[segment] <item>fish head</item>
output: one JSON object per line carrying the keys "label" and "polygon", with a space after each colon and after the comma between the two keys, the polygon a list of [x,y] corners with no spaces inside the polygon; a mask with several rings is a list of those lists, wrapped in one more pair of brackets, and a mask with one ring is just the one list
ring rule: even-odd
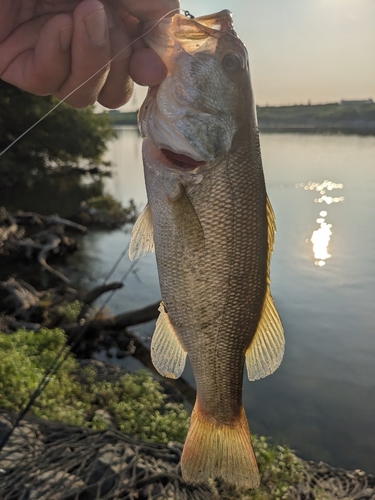
{"label": "fish head", "polygon": [[168,75],[159,86],[151,87],[147,97],[140,111],[139,122],[142,135],[151,140],[167,159],[165,166],[173,170],[196,174],[214,166],[230,151],[235,136],[243,123],[249,126],[251,116],[255,117],[250,80],[248,57],[246,49],[234,30],[231,13],[227,10],[214,14],[191,19],[185,16],[177,14],[160,22],[158,26],[147,34],[145,38],[147,45],[156,51],[167,67]]}

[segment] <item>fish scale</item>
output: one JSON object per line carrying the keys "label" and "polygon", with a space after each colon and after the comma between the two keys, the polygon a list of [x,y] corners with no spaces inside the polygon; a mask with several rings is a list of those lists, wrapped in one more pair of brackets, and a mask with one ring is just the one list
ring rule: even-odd
{"label": "fish scale", "polygon": [[147,44],[156,51],[168,67],[168,75],[159,87],[151,89],[141,109],[139,120],[144,137],[143,156],[148,205],[135,225],[130,248],[130,258],[135,258],[155,248],[162,298],[160,313],[151,345],[152,361],[161,374],[170,377],[180,377],[188,355],[196,381],[197,397],[182,457],[182,474],[187,481],[200,482],[217,476],[240,487],[258,487],[259,476],[242,401],[243,368],[245,363],[250,380],[255,380],[273,372],[280,364],[284,349],[283,329],[269,290],[270,259],[275,229],[273,213],[266,194],[246,49],[233,30],[230,13],[225,12],[190,20],[177,15],[146,37]]}

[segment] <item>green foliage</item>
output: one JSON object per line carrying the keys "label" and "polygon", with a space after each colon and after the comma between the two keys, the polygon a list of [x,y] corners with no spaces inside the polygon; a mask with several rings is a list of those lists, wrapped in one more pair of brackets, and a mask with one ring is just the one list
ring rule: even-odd
{"label": "green foliage", "polygon": [[261,478],[261,484],[259,489],[255,490],[237,491],[233,488],[228,487],[224,489],[224,493],[219,497],[223,500],[288,500],[290,497],[289,492],[290,486],[297,484],[301,481],[304,469],[302,461],[297,458],[288,447],[276,446],[271,445],[269,441],[266,437],[253,435],[252,440]]}
{"label": "green foliage", "polygon": [[109,216],[118,219],[128,220],[128,216],[133,216],[136,211],[136,208],[133,200],[130,200],[128,208],[124,208],[119,201],[118,201],[112,196],[108,194],[99,196],[93,197],[87,200],[87,205],[103,212]]}
{"label": "green foliage", "polygon": [[[99,409],[106,409],[114,419],[119,429],[148,441],[159,442],[166,442],[170,440],[184,440],[188,424],[188,414],[181,404],[167,403],[162,387],[145,371],[133,374],[126,374],[113,384],[104,381],[96,382],[96,372],[93,366],[82,369],[71,353],[62,367],[49,383],[37,400],[32,408],[34,415],[51,420],[57,420],[68,424],[103,429],[108,427],[108,422],[94,412]],[[0,407],[8,410],[19,411],[28,401],[31,395],[60,350],[64,348],[66,339],[64,333],[58,329],[51,330],[45,329],[37,333],[21,330],[9,335],[0,332]]]}
{"label": "green foliage", "polygon": [[[31,184],[36,180],[42,178],[48,173],[64,173],[77,169],[84,171],[98,173],[101,169],[102,159],[106,149],[106,142],[115,136],[108,116],[95,114],[92,108],[77,110],[63,103],[55,110],[41,123],[28,133],[2,156],[0,164],[0,187],[8,187],[18,184]],[[37,97],[22,91],[0,80],[0,151],[6,148],[12,141],[18,137],[47,113],[59,101],[51,96],[45,97]]]}
{"label": "green foliage", "polygon": [[119,423],[119,427],[123,432],[137,435],[141,439],[155,442],[164,443],[170,440],[184,441],[187,432],[188,416],[187,412],[174,403],[164,403],[165,397],[161,391],[160,386],[145,370],[132,375],[125,375],[113,384],[104,381],[97,386],[97,396],[99,405],[109,411]]}
{"label": "green foliage", "polygon": [[79,301],[80,300],[76,300],[72,302],[67,302],[65,301],[60,304],[57,308],[56,312],[62,316],[64,322],[70,323],[74,323],[77,319],[81,312],[84,306],[84,303]]}
{"label": "green foliage", "polygon": [[288,499],[288,492],[291,485],[296,484],[302,479],[303,467],[302,463],[292,452],[288,447],[278,446],[275,447],[270,444],[266,437],[262,436],[261,437],[255,436],[253,439],[254,448],[257,459],[260,472],[262,479],[262,487],[260,488],[259,495],[262,491],[269,496],[263,497],[272,500],[279,500]]}
{"label": "green foliage", "polygon": [[81,203],[80,211],[78,215],[78,218],[81,223],[85,225],[93,225],[108,228],[117,228],[128,222],[135,222],[137,215],[137,210],[133,200],[129,200],[129,205],[125,208],[114,198],[108,194],[90,197],[87,201]]}
{"label": "green foliage", "polygon": [[[32,408],[32,412],[37,416],[70,424],[99,429],[107,429],[112,420],[119,429],[147,441],[163,443],[173,440],[183,442],[187,433],[189,419],[186,410],[179,404],[166,402],[166,397],[160,384],[146,371],[121,376],[115,383],[103,381],[98,382],[96,368],[92,365],[82,369],[71,353],[67,360],[45,389]],[[45,329],[37,333],[21,330],[9,335],[0,332],[0,407],[8,410],[19,411],[26,403],[59,351],[64,348],[66,339],[64,333],[58,329],[51,330]],[[238,491],[234,488],[221,485],[220,496],[223,500],[287,500],[290,486],[299,482],[302,478],[303,466],[300,460],[286,447],[272,446],[266,438],[253,436],[253,444],[259,467],[261,478],[261,485],[258,490]],[[78,303],[72,313],[76,314],[79,308]]]}

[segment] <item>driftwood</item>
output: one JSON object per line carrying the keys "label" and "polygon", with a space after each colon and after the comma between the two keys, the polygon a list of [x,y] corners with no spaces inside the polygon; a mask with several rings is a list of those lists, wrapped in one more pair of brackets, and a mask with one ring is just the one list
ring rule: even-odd
{"label": "driftwood", "polygon": [[[62,273],[51,267],[46,261],[47,255],[50,253],[58,253],[62,241],[62,237],[60,237],[54,232],[47,230],[34,235],[34,239],[26,238],[15,243],[19,247],[25,248],[26,255],[30,258],[35,250],[37,254],[37,260],[42,267],[66,283],[70,283],[70,280]],[[55,231],[58,232],[57,228]]]}
{"label": "driftwood", "polygon": [[62,218],[57,215],[45,216],[33,212],[29,212],[17,211],[13,216],[16,222],[21,225],[38,225],[42,227],[56,226],[60,226],[67,227],[81,233],[86,233],[87,229],[85,226],[81,225],[67,219]]}
{"label": "driftwood", "polygon": [[11,277],[6,281],[0,282],[0,286],[9,296],[5,299],[13,309],[13,316],[24,318],[28,317],[30,310],[39,304],[41,294],[33,287],[28,283],[23,280],[17,280]]}
{"label": "driftwood", "polygon": [[[64,234],[66,228],[82,233],[86,232],[87,228],[81,225],[66,219],[62,218],[57,215],[45,216],[32,212],[19,212],[12,214],[6,211],[4,207],[0,207],[0,256],[5,257],[13,257],[23,255],[29,260],[34,259],[47,271],[66,283],[69,283],[69,279],[62,273],[53,268],[46,260],[51,255],[63,255],[77,249],[75,241]],[[25,226],[37,226],[43,229],[26,237]]]}
{"label": "driftwood", "polygon": [[[159,314],[158,310],[159,302],[158,302],[144,308],[120,314],[113,317],[89,320],[85,323],[84,328],[88,335],[98,331],[108,330],[117,331],[122,330],[128,327],[147,322],[156,319]],[[81,327],[74,326],[71,331]],[[69,332],[69,328],[65,331]]]}
{"label": "driftwood", "polygon": [[[15,331],[22,328],[28,330],[36,332],[40,330],[42,326],[40,323],[36,323],[24,321],[17,320],[14,318],[10,316],[3,316],[3,322],[8,328],[9,326]],[[0,330],[3,328],[1,325]]]}
{"label": "driftwood", "polygon": [[4,207],[0,207],[0,256],[4,251],[4,246],[7,242],[23,237],[24,233],[19,227],[15,219],[11,214],[6,211]]}
{"label": "driftwood", "polygon": [[[11,330],[17,329],[21,323],[24,327],[35,331],[42,326],[50,328],[60,326],[61,318],[55,318],[52,325],[50,315],[54,316],[53,311],[57,306],[78,300],[84,303],[85,307],[82,312],[87,311],[87,308],[98,298],[103,294],[109,291],[118,289],[123,286],[123,282],[114,282],[99,286],[89,291],[82,291],[63,285],[45,292],[38,292],[32,285],[21,279],[17,279],[10,277],[6,281],[0,282],[0,288],[5,296],[3,300],[4,305],[10,314],[3,319],[3,325],[8,324]],[[45,298],[47,293],[49,305],[42,308],[40,304],[41,299]],[[44,314],[46,307],[48,308],[48,315]]]}
{"label": "driftwood", "polygon": [[85,304],[90,305],[100,296],[104,293],[122,288],[124,286],[122,282],[114,282],[112,283],[111,283],[99,286],[86,293],[80,294],[79,299],[80,300],[85,303]]}

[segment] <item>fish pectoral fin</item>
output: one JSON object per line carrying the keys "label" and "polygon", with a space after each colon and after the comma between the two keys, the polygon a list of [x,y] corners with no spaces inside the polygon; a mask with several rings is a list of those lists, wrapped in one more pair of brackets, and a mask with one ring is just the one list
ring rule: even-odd
{"label": "fish pectoral fin", "polygon": [[162,301],[159,308],[160,314],[156,323],[156,328],[151,343],[151,358],[155,367],[161,375],[171,378],[179,378],[183,372],[185,366],[187,353],[181,344],[181,343],[173,326]]}
{"label": "fish pectoral fin", "polygon": [[246,365],[248,377],[250,381],[258,380],[272,374],[280,365],[283,357],[285,345],[285,341],[282,324],[271,295],[269,287],[268,286],[261,317],[256,332],[246,353]]}
{"label": "fish pectoral fin", "polygon": [[205,240],[203,228],[193,205],[183,185],[180,184],[178,194],[174,197],[168,199],[173,216],[175,227],[180,244],[185,246],[189,251],[198,252],[204,249],[205,245]]}
{"label": "fish pectoral fin", "polygon": [[129,257],[131,261],[135,260],[149,252],[154,252],[155,250],[154,246],[153,229],[152,215],[151,210],[148,203],[141,213],[136,222],[133,228],[131,240],[129,248]]}

